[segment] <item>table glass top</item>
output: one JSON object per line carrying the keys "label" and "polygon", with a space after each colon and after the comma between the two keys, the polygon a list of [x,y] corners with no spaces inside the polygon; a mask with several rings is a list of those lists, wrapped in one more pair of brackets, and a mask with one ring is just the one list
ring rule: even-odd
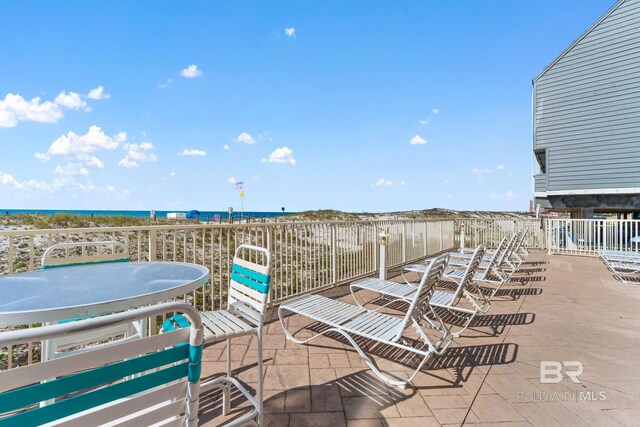
{"label": "table glass top", "polygon": [[64,307],[74,307],[133,299],[155,294],[174,293],[176,297],[182,289],[197,282],[199,286],[203,285],[208,275],[208,268],[194,264],[165,262],[129,262],[125,263],[94,264],[85,266],[63,267],[17,274],[0,277],[0,313],[20,312],[40,310],[49,310]]}

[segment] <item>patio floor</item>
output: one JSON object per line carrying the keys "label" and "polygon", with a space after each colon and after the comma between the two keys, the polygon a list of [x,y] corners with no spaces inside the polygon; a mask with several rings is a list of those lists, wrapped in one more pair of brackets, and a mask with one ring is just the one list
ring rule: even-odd
{"label": "patio floor", "polygon": [[[402,390],[387,386],[370,372],[352,348],[335,339],[322,337],[305,346],[286,341],[276,313],[271,313],[264,340],[265,382],[265,426],[408,426],[469,425],[632,425],[640,422],[640,335],[637,325],[640,308],[640,288],[617,282],[598,259],[548,255],[542,251],[535,251],[495,302],[487,315],[479,316],[471,328],[451,346],[445,356],[434,359],[414,380],[415,387]],[[255,338],[234,340],[232,359],[242,381],[253,387],[257,384]],[[577,384],[566,376],[557,384],[540,383],[540,361],[577,361],[584,365]],[[237,417],[246,407],[238,397],[229,417],[221,417],[219,393],[211,392],[201,397],[201,425],[212,426]],[[218,376],[225,368],[224,343],[205,348],[202,377]],[[382,369],[400,376],[410,371],[410,367],[376,356],[376,361]],[[347,285],[324,293],[351,302]],[[290,328],[307,326],[300,316],[288,319]],[[567,366],[566,371],[575,371],[577,367]]]}

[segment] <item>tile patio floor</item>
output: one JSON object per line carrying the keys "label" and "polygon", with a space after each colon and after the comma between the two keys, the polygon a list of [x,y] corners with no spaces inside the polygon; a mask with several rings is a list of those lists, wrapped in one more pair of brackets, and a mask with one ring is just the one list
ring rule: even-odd
{"label": "tile patio floor", "polygon": [[[338,340],[322,337],[305,346],[286,341],[275,313],[271,313],[264,342],[265,380],[265,424],[269,426],[346,426],[351,427],[467,425],[577,426],[640,425],[640,337],[638,317],[640,310],[640,288],[618,283],[598,259],[549,255],[537,250],[529,258],[486,315],[477,317],[477,322],[451,346],[444,356],[433,360],[414,380],[415,387],[402,390],[384,385],[367,369],[356,352]],[[255,387],[257,353],[254,340],[241,338],[233,346],[233,368],[239,370],[240,380]],[[543,361],[579,361],[585,366],[577,385],[566,377],[558,384],[541,384],[539,363]],[[246,407],[239,397],[237,406],[228,417],[221,417],[219,395],[213,391],[201,397],[201,423],[208,427],[236,418]],[[224,343],[205,348],[202,377],[216,376],[225,370]],[[380,368],[400,376],[409,371],[407,366],[376,356]],[[324,293],[351,302],[347,285]],[[299,317],[288,319],[290,328],[307,326],[306,322]]]}

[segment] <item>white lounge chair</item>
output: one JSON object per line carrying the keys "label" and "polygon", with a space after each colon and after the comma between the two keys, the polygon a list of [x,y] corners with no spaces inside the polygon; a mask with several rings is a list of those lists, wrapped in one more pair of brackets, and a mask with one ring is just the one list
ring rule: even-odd
{"label": "white lounge chair", "polygon": [[[510,269],[504,270],[500,268],[504,259],[508,255],[508,250],[505,236],[491,256],[484,255],[482,260],[473,276],[473,282],[477,285],[482,285],[482,299],[487,298],[489,301],[499,291],[501,287],[509,281],[512,273]],[[444,277],[455,281],[459,281],[465,273],[466,268],[470,262],[474,254],[463,254],[463,257],[457,259],[458,253],[449,253],[450,257],[444,273]],[[425,260],[425,264],[412,264],[402,267],[401,273],[406,283],[411,284],[405,275],[408,272],[415,272],[421,274],[426,270],[426,266],[431,262],[432,258]]]}
{"label": "white lounge chair", "polygon": [[[409,299],[407,313],[402,317],[381,313],[377,310],[369,310],[362,307],[331,299],[318,295],[308,295],[281,304],[278,311],[281,324],[288,339],[299,344],[304,344],[322,335],[334,332],[346,338],[376,375],[388,384],[403,388],[410,383],[432,355],[444,352],[450,343],[450,338],[446,346],[441,346],[443,340],[448,339],[448,333],[433,344],[422,328],[421,323],[426,311],[432,311],[429,301],[432,297],[436,284],[442,275],[448,256],[444,255],[433,261],[415,290],[413,298]],[[415,371],[405,380],[392,379],[380,371],[375,363],[359,344],[362,339],[406,351],[420,358]],[[289,313],[301,315],[327,326],[327,328],[307,339],[298,339],[287,329],[284,317],[285,313]],[[406,329],[411,326],[415,327],[423,342],[416,347],[403,337]],[[447,327],[442,323],[442,329]]]}
{"label": "white lounge chair", "polygon": [[[198,415],[202,346],[202,330],[198,312],[190,305],[172,302],[119,313],[61,324],[4,332],[0,333],[0,347],[23,344],[90,332],[98,333],[101,329],[129,323],[175,311],[182,311],[191,322],[191,327],[171,333],[142,338],[134,342],[114,343],[69,356],[0,372],[0,426],[27,426],[49,424],[73,426],[112,425],[146,426],[151,425],[198,426]],[[53,403],[38,408],[38,402],[55,400]]]}
{"label": "white lounge chair", "polygon": [[640,256],[637,252],[629,251],[605,250],[599,250],[598,253],[605,265],[613,274],[615,278],[626,284],[640,284],[640,277],[636,277],[640,274]]}
{"label": "white lounge chair", "polygon": [[[456,317],[465,319],[463,326],[455,332],[448,329],[453,337],[458,337],[469,325],[475,316],[480,312],[487,312],[491,305],[489,299],[483,294],[481,289],[476,287],[473,282],[473,278],[484,254],[485,248],[482,244],[475,251],[471,260],[462,274],[453,280],[458,283],[453,291],[449,289],[436,289],[429,301],[430,306],[445,310]],[[397,283],[375,278],[365,278],[353,282],[350,287],[354,299],[358,305],[362,305],[358,300],[355,293],[358,290],[368,290],[379,294],[394,301],[410,302],[414,298],[417,291],[415,285]],[[426,314],[424,320],[434,328],[438,327]],[[462,307],[461,303],[462,299],[466,300],[471,308]],[[436,320],[441,321],[440,315]]]}
{"label": "white lounge chair", "polygon": [[[266,248],[242,244],[236,249],[231,272],[227,310],[201,312],[201,320],[203,325],[205,345],[226,340],[226,375],[202,383],[202,391],[221,389],[223,393],[223,415],[228,414],[231,408],[231,385],[235,386],[253,406],[253,410],[225,425],[232,426],[249,424],[250,425],[263,426],[263,377],[262,330],[269,292],[270,282],[271,254]],[[231,373],[232,339],[247,335],[255,335],[257,339],[258,359],[258,388],[255,398]],[[189,325],[180,315],[175,315],[163,323],[162,331],[169,331]]]}

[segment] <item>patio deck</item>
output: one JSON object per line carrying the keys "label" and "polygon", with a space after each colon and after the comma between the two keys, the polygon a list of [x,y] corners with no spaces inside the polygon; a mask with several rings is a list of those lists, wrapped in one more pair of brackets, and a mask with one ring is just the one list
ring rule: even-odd
{"label": "patio deck", "polygon": [[[264,349],[265,371],[265,424],[271,426],[393,426],[484,425],[505,423],[509,425],[632,425],[640,420],[640,339],[637,320],[640,303],[640,287],[627,286],[617,282],[598,259],[549,255],[535,250],[486,315],[478,317],[473,326],[451,346],[444,357],[437,358],[414,379],[415,387],[402,390],[387,386],[372,375],[352,348],[332,338],[320,338],[305,346],[286,341],[276,314],[272,312],[265,328]],[[233,368],[240,369],[239,378],[251,386],[256,384],[255,366],[257,353],[254,338],[233,341]],[[585,368],[577,384],[565,376],[559,384],[541,384],[540,379],[540,361],[579,361]],[[242,410],[242,406],[222,419],[218,394],[214,392],[201,396],[201,425],[212,426],[236,417]],[[215,376],[225,370],[224,343],[205,348],[202,377]],[[401,375],[409,370],[407,366],[376,356],[379,367]],[[328,296],[351,301],[347,285],[324,293]],[[288,319],[292,326],[307,326],[300,317]]]}

